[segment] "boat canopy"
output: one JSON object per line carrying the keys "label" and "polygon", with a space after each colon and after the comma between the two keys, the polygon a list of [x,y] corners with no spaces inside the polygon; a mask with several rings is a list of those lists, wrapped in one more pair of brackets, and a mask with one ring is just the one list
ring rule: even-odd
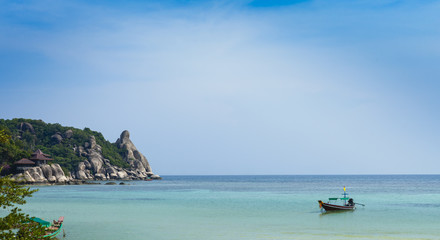
{"label": "boat canopy", "polygon": [[29,219],[33,220],[32,221],[36,222],[45,227],[50,227],[51,225],[51,223],[42,219],[34,217]]}
{"label": "boat canopy", "polygon": [[340,199],[341,200],[349,200],[349,198],[347,197],[343,197],[345,198],[329,198],[329,200],[336,200]]}

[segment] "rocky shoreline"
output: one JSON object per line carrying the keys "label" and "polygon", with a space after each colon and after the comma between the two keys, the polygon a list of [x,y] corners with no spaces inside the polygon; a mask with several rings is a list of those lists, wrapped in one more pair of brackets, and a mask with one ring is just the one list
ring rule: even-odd
{"label": "rocky shoreline", "polygon": [[[147,179],[158,180],[162,177],[153,173],[148,161],[144,155],[140,153],[130,139],[130,133],[126,130],[121,133],[120,137],[116,142],[117,147],[124,151],[124,161],[128,163],[129,168],[122,168],[111,164],[109,160],[104,158],[101,146],[97,144],[94,135],[90,136],[89,140],[81,146],[74,146],[74,152],[80,156],[87,158],[87,160],[80,162],[75,170],[69,173],[65,174],[60,165],[56,163],[50,164],[45,164],[27,169],[21,173],[13,175],[11,179],[27,184],[42,184],[46,185],[63,184],[70,184],[74,185],[85,184],[90,181],[95,181],[118,180],[124,181],[131,180],[149,180]],[[67,137],[71,136],[71,132],[63,134]],[[58,135],[62,138],[61,134]]]}
{"label": "rocky shoreline", "polygon": [[[19,181],[20,184],[30,186],[47,186],[68,185],[130,185],[130,184],[126,182],[137,181],[146,181],[144,180],[118,180],[106,181],[98,180],[90,181],[74,179],[73,180],[62,183],[56,182],[51,182],[53,183],[48,182],[44,183],[40,182],[41,183],[33,182],[29,182]],[[163,178],[159,178],[153,180],[160,180]]]}

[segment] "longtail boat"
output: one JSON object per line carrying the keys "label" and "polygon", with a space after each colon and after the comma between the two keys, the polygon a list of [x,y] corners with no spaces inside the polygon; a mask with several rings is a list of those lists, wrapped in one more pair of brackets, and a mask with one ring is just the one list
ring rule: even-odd
{"label": "longtail boat", "polygon": [[[329,198],[329,202],[325,203],[320,200],[318,200],[319,206],[320,208],[325,210],[326,211],[333,211],[350,210],[354,210],[356,207],[354,202],[353,199],[348,197],[348,193],[346,191],[345,186],[344,189],[343,198]],[[339,204],[338,205],[338,200],[344,201]]]}
{"label": "longtail boat", "polygon": [[64,217],[62,216],[56,222],[54,219],[53,223],[51,223],[40,218],[31,218],[32,221],[37,223],[45,227],[45,235],[42,237],[51,239],[56,237],[61,231],[63,225]]}

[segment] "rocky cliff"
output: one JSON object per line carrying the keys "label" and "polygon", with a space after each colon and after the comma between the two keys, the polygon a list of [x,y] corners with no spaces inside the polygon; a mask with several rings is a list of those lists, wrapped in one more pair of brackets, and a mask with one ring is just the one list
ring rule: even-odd
{"label": "rocky cliff", "polygon": [[[144,155],[140,153],[130,139],[130,133],[125,129],[116,141],[116,145],[123,154],[123,159],[129,167],[125,168],[112,165],[109,159],[105,158],[102,152],[102,147],[96,141],[95,136],[91,135],[88,140],[80,146],[74,145],[73,149],[76,155],[88,159],[81,162],[77,165],[76,169],[72,171],[66,176],[59,164],[45,164],[25,170],[23,173],[16,174],[12,177],[17,180],[21,179],[28,183],[58,183],[63,184],[83,181],[86,180],[142,180],[150,178],[153,179],[162,179],[153,173],[148,161]],[[60,134],[60,137],[52,136],[58,143],[63,140]],[[71,130],[63,134],[72,137],[72,132]],[[25,125],[25,127],[33,130],[32,125]]]}
{"label": "rocky cliff", "polygon": [[124,150],[124,159],[130,166],[130,168],[123,168],[111,165],[109,160],[103,157],[100,145],[96,144],[95,137],[91,136],[88,143],[87,141],[84,146],[79,146],[76,150],[79,155],[87,157],[88,160],[79,163],[76,171],[71,174],[74,179],[87,180],[108,180],[112,179],[131,180],[148,179],[146,178],[160,179],[160,176],[154,174],[147,160],[143,154],[139,152],[129,138],[129,132],[126,130],[122,132],[120,137],[116,142],[118,148]]}

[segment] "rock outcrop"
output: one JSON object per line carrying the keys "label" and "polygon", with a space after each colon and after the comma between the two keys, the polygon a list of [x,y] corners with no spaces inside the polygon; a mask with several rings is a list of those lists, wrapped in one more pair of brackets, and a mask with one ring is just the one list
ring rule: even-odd
{"label": "rock outcrop", "polygon": [[23,181],[27,183],[35,184],[42,183],[67,183],[73,179],[69,177],[66,177],[62,169],[59,164],[55,164],[47,165],[49,164],[44,164],[37,167],[33,167],[26,170],[22,173],[16,174],[12,178],[18,181]]}
{"label": "rock outcrop", "polygon": [[111,180],[115,179],[122,180],[137,180],[151,178],[156,179],[160,179],[160,176],[154,174],[145,156],[137,150],[137,149],[130,139],[128,131],[123,131],[120,137],[116,142],[117,147],[124,150],[124,159],[130,166],[130,168],[126,169],[111,165],[110,161],[104,158],[102,152],[102,147],[96,143],[95,137],[91,136],[88,142],[87,142],[82,146],[77,147],[76,151],[79,156],[87,157],[86,161],[79,163],[76,171],[71,174],[74,179],[83,180]]}
{"label": "rock outcrop", "polygon": [[35,134],[35,131],[33,127],[30,123],[25,122],[21,122],[23,123],[20,123],[18,127],[20,131],[24,132],[28,131],[33,134]]}
{"label": "rock outcrop", "polygon": [[132,168],[139,172],[144,174],[151,175],[153,174],[150,166],[145,156],[137,150],[137,149],[130,139],[130,135],[128,131],[126,130],[121,133],[121,134],[119,139],[117,139],[116,144],[119,149],[121,149],[125,150],[125,154],[124,159],[127,163],[129,163]]}
{"label": "rock outcrop", "polygon": [[73,132],[70,128],[69,130],[65,131],[64,136],[65,138],[69,139],[73,136]]}
{"label": "rock outcrop", "polygon": [[[125,129],[115,143],[117,147],[123,151],[123,160],[131,167],[127,168],[122,168],[111,164],[109,159],[105,158],[102,152],[102,147],[96,141],[93,135],[81,146],[74,146],[73,149],[76,155],[88,159],[79,163],[75,170],[66,176],[59,164],[42,164],[35,167],[30,167],[20,173],[13,176],[14,179],[24,181],[28,183],[42,184],[46,183],[53,184],[64,184],[74,182],[92,180],[132,180],[155,179],[162,179],[159,175],[154,174],[146,157],[138,150],[130,139],[130,133]],[[51,136],[51,140],[56,144],[60,143],[65,139],[70,139],[74,134],[72,130],[68,130],[63,133],[58,132]],[[27,131],[34,133],[34,129],[32,125],[28,123],[23,123],[18,126],[21,132]]]}
{"label": "rock outcrop", "polygon": [[52,141],[54,141],[56,143],[61,143],[63,139],[63,138],[60,133],[57,133],[51,136]]}

